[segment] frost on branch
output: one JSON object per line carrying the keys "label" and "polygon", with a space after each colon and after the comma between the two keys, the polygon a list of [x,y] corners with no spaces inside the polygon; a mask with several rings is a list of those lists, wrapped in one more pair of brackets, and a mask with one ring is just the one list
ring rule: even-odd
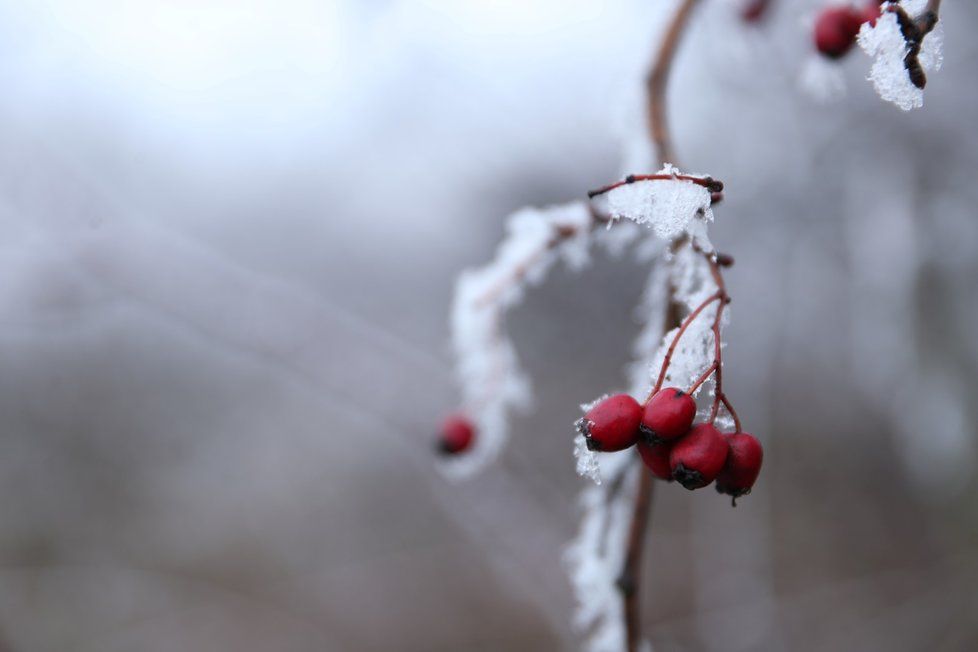
{"label": "frost on branch", "polygon": [[479,434],[470,453],[445,463],[444,469],[450,476],[463,477],[475,473],[495,458],[507,438],[509,412],[514,409],[527,409],[531,402],[531,384],[521,369],[516,351],[504,328],[505,313],[521,301],[526,287],[540,282],[555,262],[562,260],[572,268],[579,269],[587,264],[592,217],[589,207],[583,201],[540,209],[528,208],[515,212],[507,221],[505,237],[488,266],[464,272],[457,282],[451,316],[452,342],[457,362],[456,371],[461,387],[464,412],[474,424]]}
{"label": "frost on branch", "polygon": [[[641,464],[637,464],[634,449],[578,459],[578,471],[592,478],[599,473],[606,483],[586,487],[579,502],[584,513],[577,536],[568,548],[565,559],[577,602],[574,625],[587,636],[584,648],[590,652],[617,652],[626,648],[627,634],[624,624],[623,603],[618,582],[624,567],[632,505],[639,475],[645,471]],[[644,398],[654,384],[675,332],[663,333],[670,295],[690,312],[718,291],[707,258],[687,241],[674,252],[660,251],[650,274],[642,304],[647,321],[635,345],[636,362],[630,366],[631,394]],[[720,301],[714,301],[691,322],[675,350],[666,379],[668,384],[687,388],[714,362],[715,348],[712,327]]]}
{"label": "frost on branch", "polygon": [[[707,224],[713,221],[710,191],[704,186],[687,180],[675,178],[671,179],[639,180],[614,187],[607,194],[607,210],[613,218],[625,218],[650,227],[658,238],[670,240],[685,234],[690,236],[701,248],[708,251],[713,249],[707,237]],[[679,176],[679,170],[667,164],[657,175]]]}
{"label": "frost on branch", "polygon": [[[714,361],[715,345],[712,327],[720,301],[715,301],[708,306],[690,323],[673,353],[663,386],[689,387]],[[691,311],[717,292],[718,288],[710,273],[709,264],[703,255],[690,246],[686,245],[678,249],[671,267],[671,283],[674,289],[673,300],[684,306],[687,312]],[[653,381],[662,365],[668,348],[677,332],[677,327],[664,335],[651,365],[650,372]],[[729,315],[729,310],[723,310],[721,329]]]}
{"label": "frost on branch", "polygon": [[924,73],[940,70],[942,60],[943,25],[939,22],[925,35],[919,45],[919,52],[911,52],[914,46],[907,38],[900,24],[898,8],[908,17],[918,16],[927,4],[920,0],[904,0],[896,3],[889,3],[875,25],[863,24],[858,36],[858,43],[874,60],[869,77],[881,98],[894,104],[905,111],[921,107],[923,103],[923,83],[914,83],[910,69],[916,65]]}
{"label": "frost on branch", "polygon": [[564,559],[577,602],[573,623],[577,630],[588,634],[583,649],[589,652],[619,652],[626,649],[626,634],[622,602],[617,582],[625,561],[626,541],[630,525],[631,507],[639,473],[644,472],[641,465],[628,463],[635,460],[634,451],[624,451],[602,456],[602,465],[612,481],[602,486],[591,485],[582,492],[579,502],[583,515],[577,537],[567,548]]}

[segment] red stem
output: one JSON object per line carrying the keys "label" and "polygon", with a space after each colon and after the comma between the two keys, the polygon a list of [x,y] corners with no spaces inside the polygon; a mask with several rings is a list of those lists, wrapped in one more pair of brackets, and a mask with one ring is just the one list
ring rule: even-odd
{"label": "red stem", "polygon": [[723,293],[720,290],[706,299],[690,313],[682,322],[667,351],[658,377],[654,387],[645,401],[646,404],[661,388],[667,371],[671,363],[671,360],[680,339],[689,326],[696,318],[710,303],[723,297]]}
{"label": "red stem", "polygon": [[589,199],[595,197],[620,187],[640,181],[676,180],[687,181],[703,187],[707,189],[712,193],[721,193],[724,186],[722,182],[709,177],[697,177],[689,175],[679,174],[642,174],[638,175],[629,175],[625,179],[588,192]]}

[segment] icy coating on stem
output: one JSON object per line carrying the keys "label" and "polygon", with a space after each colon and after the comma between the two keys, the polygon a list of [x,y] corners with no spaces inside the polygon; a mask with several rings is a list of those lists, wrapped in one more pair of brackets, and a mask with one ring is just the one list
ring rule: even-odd
{"label": "icy coating on stem", "polygon": [[[579,503],[583,514],[578,534],[568,547],[564,558],[577,603],[573,623],[586,637],[583,649],[593,652],[618,652],[626,648],[627,636],[623,615],[624,606],[617,581],[624,566],[626,551],[625,543],[631,523],[631,507],[637,488],[637,480],[644,467],[636,462],[635,450],[600,455],[584,450],[579,451],[577,463],[578,472],[596,482],[582,491]],[[678,328],[664,333],[670,295],[689,313],[717,291],[707,258],[687,241],[673,253],[660,249],[649,276],[641,308],[644,312],[645,324],[635,344],[636,361],[629,367],[630,392],[641,400],[648,394],[656,381],[667,351]],[[715,300],[690,323],[675,349],[665,382],[681,387],[687,387],[714,362],[714,342],[712,328],[719,302]],[[727,316],[725,309],[721,329]],[[591,405],[582,405],[585,412]]]}
{"label": "icy coating on stem", "polygon": [[625,649],[627,636],[624,625],[624,607],[616,581],[624,565],[626,550],[625,544],[631,520],[631,506],[637,484],[638,474],[645,471],[641,465],[628,463],[634,460],[634,451],[630,450],[603,456],[602,465],[613,481],[604,486],[592,485],[583,491],[579,499],[579,506],[583,514],[577,536],[567,548],[564,559],[577,604],[572,622],[576,630],[588,634],[582,649],[592,652],[620,652]]}
{"label": "icy coating on stem", "polygon": [[[718,289],[705,256],[695,247],[687,242],[673,254],[664,254],[653,268],[642,306],[649,313],[635,346],[637,361],[629,366],[632,395],[641,401],[647,396],[657,380],[668,350],[678,332],[679,326],[662,335],[662,327],[671,286],[673,300],[680,304],[688,314],[715,295]],[[712,328],[721,301],[713,300],[688,325],[673,351],[669,366],[664,376],[663,386],[675,386],[687,390],[715,360],[715,343]],[[575,452],[578,473],[600,484],[601,478],[607,474],[603,469],[606,460],[616,460],[614,456],[590,452],[575,440]],[[729,317],[729,309],[725,309],[720,322],[721,333]],[[581,406],[584,413],[600,399]]]}
{"label": "icy coating on stem", "polygon": [[575,202],[541,209],[524,208],[511,215],[507,221],[505,238],[499,246],[492,261],[484,267],[463,272],[457,282],[451,316],[452,343],[456,359],[456,370],[463,398],[462,411],[475,425],[477,433],[475,446],[468,454],[446,461],[442,468],[450,477],[467,477],[482,469],[497,456],[508,436],[508,418],[511,410],[528,408],[532,401],[531,383],[522,371],[516,351],[504,327],[505,313],[522,300],[526,287],[541,282],[555,262],[562,260],[573,269],[583,268],[589,261],[588,251],[593,215],[585,202]]}
{"label": "icy coating on stem", "polygon": [[[865,52],[874,59],[869,78],[880,97],[906,111],[921,107],[923,103],[923,89],[913,84],[904,60],[911,48],[901,30],[896,13],[885,10],[890,5],[901,7],[909,17],[917,19],[927,4],[925,0],[903,0],[885,5],[883,14],[876,22],[875,26],[863,24],[858,36],[858,43]],[[925,74],[939,70],[942,64],[943,27],[939,19],[935,27],[923,38],[917,60]]]}
{"label": "icy coating on stem", "polygon": [[[707,224],[713,221],[710,192],[706,187],[684,180],[639,180],[619,186],[607,193],[608,211],[613,218],[625,218],[650,227],[656,236],[662,239],[671,240],[685,233],[704,250],[713,250],[707,236]],[[667,163],[657,174],[678,175],[680,171]]]}

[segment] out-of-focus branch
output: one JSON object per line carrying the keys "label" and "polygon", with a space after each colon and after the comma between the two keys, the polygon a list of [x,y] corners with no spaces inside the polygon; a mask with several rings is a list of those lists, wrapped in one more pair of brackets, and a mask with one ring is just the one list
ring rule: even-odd
{"label": "out-of-focus branch", "polygon": [[617,581],[617,585],[623,597],[624,603],[624,615],[627,639],[628,652],[637,652],[641,639],[641,620],[639,592],[645,535],[651,515],[651,505],[653,494],[653,477],[640,466],[638,484],[634,501],[632,517],[626,547],[623,569]]}
{"label": "out-of-focus branch", "polygon": [[675,164],[676,160],[668,125],[666,102],[666,89],[675,54],[691,13],[698,0],[682,0],[671,22],[667,27],[646,79],[647,104],[648,108],[648,128],[660,165],[667,162]]}
{"label": "out-of-focus branch", "polygon": [[[637,652],[642,641],[641,624],[641,605],[640,601],[643,551],[650,518],[653,492],[653,478],[644,468],[640,468],[631,521],[626,545],[625,560],[617,583],[622,595],[628,652]],[[646,81],[648,116],[648,127],[659,165],[676,162],[666,115],[666,88],[678,45],[692,11],[698,0],[682,0],[666,29],[664,36],[651,65]],[[671,299],[667,316],[666,333],[680,324],[679,306]]]}

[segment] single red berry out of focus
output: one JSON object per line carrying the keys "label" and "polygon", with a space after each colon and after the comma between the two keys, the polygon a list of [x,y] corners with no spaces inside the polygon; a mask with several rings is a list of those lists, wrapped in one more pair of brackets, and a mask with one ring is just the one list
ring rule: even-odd
{"label": "single red berry out of focus", "polygon": [[748,0],[742,7],[741,12],[741,19],[748,23],[758,23],[764,16],[772,0]]}
{"label": "single red berry out of focus", "polygon": [[829,58],[836,59],[846,54],[853,46],[863,20],[862,12],[850,7],[830,7],[823,10],[816,20],[814,31],[814,40],[816,48],[821,54]]}
{"label": "single red berry out of focus", "polygon": [[635,444],[639,434],[638,429],[642,414],[642,408],[635,399],[626,394],[619,394],[601,400],[584,415],[577,423],[578,430],[585,438],[588,449],[594,451],[610,452],[623,450]]}
{"label": "single red berry out of focus", "polygon": [[442,425],[437,443],[437,450],[441,453],[447,455],[454,455],[464,452],[470,448],[475,438],[475,429],[473,425],[465,416],[454,414],[446,418]]}
{"label": "single red berry out of focus", "polygon": [[763,461],[763,450],[759,440],[747,433],[734,433],[726,436],[726,441],[729,449],[724,467],[716,479],[716,488],[718,492],[731,495],[735,506],[736,498],[749,493],[757,478]]}
{"label": "single red berry out of focus", "polygon": [[670,465],[670,452],[672,448],[672,442],[662,442],[651,444],[639,441],[637,447],[642,460],[645,465],[655,477],[668,481],[672,481],[672,473]]}
{"label": "single red berry out of focus", "polygon": [[652,443],[676,439],[687,433],[690,429],[696,413],[696,402],[688,393],[674,387],[670,387],[661,390],[655,394],[644,408],[640,428],[641,433],[648,443]]}
{"label": "single red berry out of focus", "polygon": [[869,0],[865,7],[860,12],[860,23],[868,23],[872,26],[875,26],[877,20],[881,15],[881,4],[874,0]]}
{"label": "single red berry out of focus", "polygon": [[697,489],[709,485],[717,476],[723,468],[728,452],[728,445],[722,434],[712,424],[704,423],[693,427],[687,435],[677,441],[670,452],[670,465],[673,478],[688,489]]}

